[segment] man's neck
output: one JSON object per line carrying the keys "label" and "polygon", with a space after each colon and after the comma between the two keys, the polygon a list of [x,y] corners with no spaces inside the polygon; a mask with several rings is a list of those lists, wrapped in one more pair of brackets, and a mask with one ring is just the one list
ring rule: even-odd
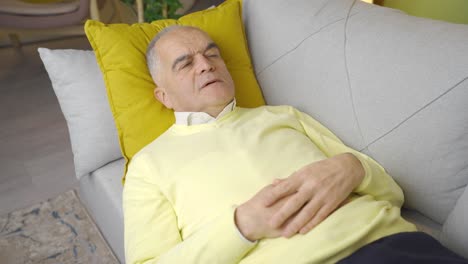
{"label": "man's neck", "polygon": [[197,112],[177,112],[179,111],[174,112],[176,120],[176,124],[181,125],[191,125],[202,124],[212,122],[230,112],[235,108],[236,104],[235,98],[233,100],[218,111],[211,111]]}
{"label": "man's neck", "polygon": [[229,103],[223,106],[216,107],[209,109],[207,109],[204,111],[203,112],[208,114],[209,115],[214,118],[217,118],[219,115],[223,110]]}

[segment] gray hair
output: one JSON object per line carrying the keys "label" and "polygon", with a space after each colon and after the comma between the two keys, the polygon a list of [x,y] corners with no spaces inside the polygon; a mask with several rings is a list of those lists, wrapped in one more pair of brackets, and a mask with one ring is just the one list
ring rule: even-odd
{"label": "gray hair", "polygon": [[156,82],[157,64],[159,63],[159,59],[157,56],[157,54],[155,46],[158,40],[159,40],[166,34],[177,29],[186,28],[200,29],[193,27],[189,26],[173,25],[168,27],[167,27],[160,31],[151,41],[148,45],[146,52],[146,58],[147,66],[151,75],[151,76],[155,83]]}

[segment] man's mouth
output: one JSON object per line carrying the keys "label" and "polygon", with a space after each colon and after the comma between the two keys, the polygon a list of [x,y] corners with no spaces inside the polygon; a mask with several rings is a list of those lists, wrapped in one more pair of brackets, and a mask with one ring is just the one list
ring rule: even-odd
{"label": "man's mouth", "polygon": [[212,79],[214,80],[210,80],[204,83],[201,87],[202,88],[204,88],[210,85],[221,81],[217,79]]}

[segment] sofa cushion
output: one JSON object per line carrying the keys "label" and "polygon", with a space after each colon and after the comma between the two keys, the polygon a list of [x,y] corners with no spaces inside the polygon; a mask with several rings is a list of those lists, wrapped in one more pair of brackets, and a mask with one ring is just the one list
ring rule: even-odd
{"label": "sofa cushion", "polygon": [[426,233],[432,236],[437,239],[441,239],[442,225],[437,223],[425,216],[414,210],[408,209],[403,208],[401,212],[402,217],[406,220],[410,222],[415,224],[418,230]]}
{"label": "sofa cushion", "polygon": [[443,230],[441,240],[451,248],[455,249],[458,252],[468,258],[468,236],[466,236],[466,228],[468,221],[468,188],[465,188],[465,190],[461,197],[459,198],[455,207],[450,214],[443,227]]}
{"label": "sofa cushion", "polygon": [[125,160],[122,158],[110,163],[88,175],[83,176],[80,180],[80,197],[98,225],[101,232],[121,262],[124,263],[124,237],[123,222],[122,195],[123,187],[120,180],[121,175],[125,165]]}
{"label": "sofa cushion", "polygon": [[97,59],[104,76],[112,110],[116,122],[123,154],[127,161],[143,147],[152,141],[173,124],[174,120],[173,112],[165,107],[154,98],[153,93],[155,86],[146,65],[145,53],[149,42],[159,31],[168,26],[178,24],[198,27],[207,32],[220,48],[223,57],[236,85],[236,97],[238,105],[246,107],[254,107],[265,104],[253,72],[246,43],[241,19],[240,4],[238,0],[229,0],[217,7],[187,15],[177,20],[159,20],[150,24],[142,23],[131,25],[116,24],[112,25],[107,25],[94,21],[87,21],[85,28],[86,34],[97,55]]}
{"label": "sofa cushion", "polygon": [[256,74],[266,101],[270,104],[290,104],[310,114],[333,131],[347,144],[369,155],[381,163],[402,187],[406,197],[406,207],[415,209],[440,224],[445,224],[443,231],[447,237],[460,247],[467,247],[468,229],[461,224],[466,222],[466,197],[462,195],[468,182],[468,72],[468,25],[460,25],[409,16],[399,11],[352,0],[298,0],[293,4],[279,0],[244,0],[245,26]]}
{"label": "sofa cushion", "polygon": [[103,79],[95,58],[94,52],[79,50],[52,50],[39,47],[38,51],[47,71],[54,90],[67,123],[74,158],[75,172],[78,178],[108,163],[121,157],[116,129],[108,103]]}

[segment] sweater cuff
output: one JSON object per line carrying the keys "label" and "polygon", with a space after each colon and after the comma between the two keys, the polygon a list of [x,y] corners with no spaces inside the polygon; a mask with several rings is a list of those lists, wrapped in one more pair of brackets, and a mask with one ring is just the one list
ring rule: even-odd
{"label": "sweater cuff", "polygon": [[241,232],[237,226],[235,222],[235,210],[236,210],[238,206],[236,205],[234,205],[232,206],[234,210],[233,213],[234,225],[236,230],[238,234],[241,238],[241,239],[247,243],[254,245],[258,242],[258,240],[252,241],[251,241],[244,236]]}
{"label": "sweater cuff", "polygon": [[252,249],[256,246],[257,242],[258,241],[252,242],[242,236],[235,223],[235,206],[230,206],[229,211],[221,216],[218,222],[218,226],[215,231],[216,233],[216,243],[220,248],[219,252],[223,252],[223,254],[234,254],[231,256],[227,259],[237,259],[239,261]]}
{"label": "sweater cuff", "polygon": [[372,177],[372,173],[371,168],[370,168],[368,163],[365,158],[361,155],[354,155],[360,162],[363,168],[365,173],[364,177],[362,181],[354,191],[354,192],[359,193],[363,192],[368,186],[371,178]]}

